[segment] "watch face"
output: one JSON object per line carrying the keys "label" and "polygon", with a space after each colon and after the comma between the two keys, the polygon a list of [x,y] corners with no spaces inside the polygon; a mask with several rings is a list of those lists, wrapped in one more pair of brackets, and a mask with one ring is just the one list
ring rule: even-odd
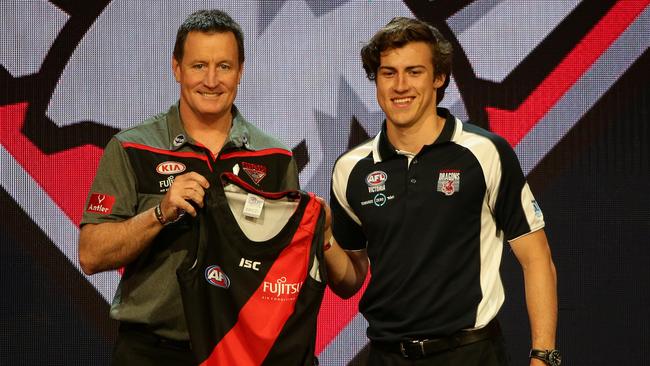
{"label": "watch face", "polygon": [[558,350],[553,350],[549,352],[548,356],[549,364],[552,366],[560,366],[561,364],[561,359],[562,361],[561,355]]}

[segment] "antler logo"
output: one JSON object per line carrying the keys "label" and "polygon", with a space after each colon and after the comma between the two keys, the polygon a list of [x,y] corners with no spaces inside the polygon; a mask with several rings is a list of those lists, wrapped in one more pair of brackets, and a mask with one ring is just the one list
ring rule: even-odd
{"label": "antler logo", "polygon": [[111,213],[113,205],[115,201],[115,197],[109,195],[94,193],[90,195],[88,207],[87,206],[86,211],[90,213],[94,213],[106,215]]}

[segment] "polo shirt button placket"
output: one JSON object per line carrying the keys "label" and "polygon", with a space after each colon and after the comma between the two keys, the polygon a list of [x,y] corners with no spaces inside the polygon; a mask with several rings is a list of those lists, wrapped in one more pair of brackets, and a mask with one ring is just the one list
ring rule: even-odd
{"label": "polo shirt button placket", "polygon": [[[415,156],[411,161],[411,165],[415,165],[418,164],[418,160]],[[417,183],[417,179],[415,177],[411,177],[410,182],[412,184],[413,184]]]}

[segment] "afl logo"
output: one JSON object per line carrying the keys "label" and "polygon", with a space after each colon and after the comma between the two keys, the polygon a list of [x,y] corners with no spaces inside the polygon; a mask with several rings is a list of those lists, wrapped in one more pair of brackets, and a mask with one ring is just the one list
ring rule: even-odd
{"label": "afl logo", "polygon": [[166,161],[157,165],[156,170],[159,174],[163,174],[167,175],[176,174],[180,173],[186,170],[186,166],[183,164],[179,162],[171,161]]}
{"label": "afl logo", "polygon": [[381,171],[375,171],[369,174],[368,174],[366,178],[366,182],[369,187],[381,185],[385,183],[387,179],[387,175],[385,172]]}
{"label": "afl logo", "polygon": [[217,287],[225,288],[225,289],[229,288],[230,284],[230,280],[226,274],[222,271],[220,267],[216,265],[212,265],[206,269],[205,273],[205,277],[208,282],[213,285]]}

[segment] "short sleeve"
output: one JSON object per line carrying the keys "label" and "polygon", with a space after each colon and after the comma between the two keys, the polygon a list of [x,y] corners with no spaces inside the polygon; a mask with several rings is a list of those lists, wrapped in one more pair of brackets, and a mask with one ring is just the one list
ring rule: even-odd
{"label": "short sleeve", "polygon": [[504,233],[505,237],[509,242],[521,236],[540,229],[545,226],[543,215],[541,210],[527,183],[515,153],[505,140],[499,139],[496,143],[500,159],[501,171],[498,188],[492,187],[497,193],[493,209],[497,225]]}
{"label": "short sleeve", "polygon": [[135,216],[137,208],[137,182],[129,159],[119,140],[113,137],[106,146],[84,207],[81,224],[122,221]]}
{"label": "short sleeve", "polygon": [[333,235],[339,245],[346,250],[361,250],[366,248],[367,240],[358,217],[354,213],[345,194],[345,188],[346,180],[338,179],[335,166],[335,171],[332,178],[330,198],[330,204],[332,216],[332,229]]}

